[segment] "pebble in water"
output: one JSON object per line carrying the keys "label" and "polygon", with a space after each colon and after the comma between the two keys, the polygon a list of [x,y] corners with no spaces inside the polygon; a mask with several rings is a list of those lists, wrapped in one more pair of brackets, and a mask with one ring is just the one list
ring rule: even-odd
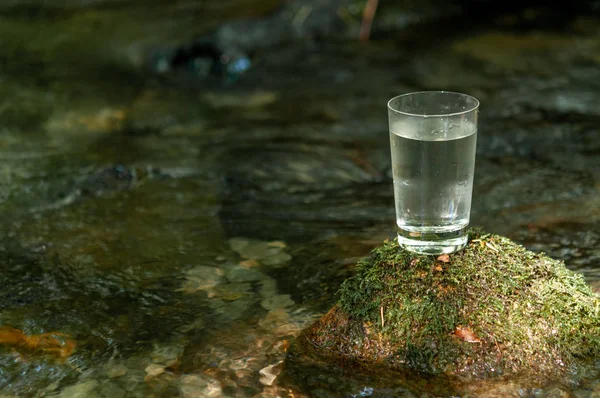
{"label": "pebble in water", "polygon": [[[211,349],[201,349],[196,355],[196,366],[205,365],[209,367],[212,376],[218,381],[223,389],[233,396],[248,396],[250,390],[252,396],[289,396],[288,390],[277,385],[277,378],[281,372],[280,365],[284,359],[292,337],[297,334],[308,324],[315,320],[315,315],[307,311],[300,309],[290,312],[288,307],[294,303],[288,295],[280,295],[270,304],[276,307],[283,305],[284,307],[271,310],[262,316],[258,323],[240,321],[230,325],[230,329],[222,330],[218,335],[214,335],[211,340],[203,343]],[[206,394],[207,386],[194,388],[190,387],[188,391],[203,391],[202,394]],[[222,309],[228,309],[228,303],[221,303]]]}
{"label": "pebble in water", "polygon": [[573,396],[568,392],[564,390],[557,387],[555,387],[544,393],[543,396],[545,398],[569,398]]}
{"label": "pebble in water", "polygon": [[259,292],[263,298],[268,298],[274,296],[277,292],[277,284],[275,279],[268,277],[266,278],[260,282],[260,285]]}
{"label": "pebble in water", "polygon": [[261,306],[265,309],[269,311],[289,307],[295,304],[295,303],[291,298],[289,294],[282,294],[278,295],[266,298],[261,301]]}
{"label": "pebble in water", "polygon": [[184,398],[216,397],[222,397],[222,392],[221,387],[217,381],[206,375],[193,374],[189,374],[181,377],[178,382],[179,388]]}
{"label": "pebble in water", "polygon": [[214,297],[215,299],[219,299],[223,300],[227,302],[233,301],[243,297],[249,296],[252,290],[252,284],[248,282],[238,282],[234,283],[230,283],[218,286],[209,295],[209,297]]}
{"label": "pebble in water", "polygon": [[226,321],[230,321],[237,320],[244,317],[248,315],[248,310],[250,309],[254,302],[246,298],[241,299],[235,299],[234,301],[228,302],[224,305],[216,309],[215,312],[219,320]]}
{"label": "pebble in water", "polygon": [[276,252],[270,255],[264,259],[263,258],[262,263],[268,266],[275,267],[282,267],[286,265],[292,258],[292,256],[287,253],[280,251],[281,252]]}
{"label": "pebble in water", "polygon": [[270,387],[281,372],[283,367],[282,368],[283,360],[276,363],[268,366],[260,370],[260,376],[261,374],[260,383],[261,383]]}
{"label": "pebble in water", "polygon": [[260,271],[250,268],[246,268],[242,266],[235,266],[229,270],[226,275],[228,280],[233,283],[236,282],[251,282],[260,281],[265,279],[268,277]]}
{"label": "pebble in water", "polygon": [[290,317],[289,313],[283,309],[276,309],[278,310],[269,311],[266,316],[263,317],[259,322],[259,326],[265,330],[272,331],[276,329],[280,326],[289,323]]}
{"label": "pebble in water", "polygon": [[[177,362],[179,357],[182,355],[184,348],[185,342],[183,341],[178,344],[160,345],[154,345],[153,351],[150,356],[153,363],[162,365],[164,367],[172,366]],[[147,374],[149,369],[146,369]]]}
{"label": "pebble in water", "polygon": [[270,267],[283,267],[293,258],[289,253],[285,252],[287,245],[281,241],[272,241],[270,242],[236,237],[229,240],[230,248],[237,253],[244,259],[255,260]]}
{"label": "pebble in water", "polygon": [[187,333],[193,331],[197,331],[201,330],[205,328],[205,324],[203,319],[201,318],[197,318],[191,323],[182,326],[177,329],[179,332],[183,333]]}
{"label": "pebble in water", "polygon": [[126,374],[128,370],[126,366],[124,364],[112,361],[109,361],[105,366],[105,373],[108,378],[116,378],[122,376]]}
{"label": "pebble in water", "polygon": [[120,379],[122,388],[124,388],[127,392],[131,393],[135,391],[140,389],[140,386],[144,384],[144,380],[146,375],[142,368],[131,368],[131,366],[127,374]]}
{"label": "pebble in water", "polygon": [[58,398],[91,398],[93,392],[99,384],[97,380],[86,380],[67,387],[63,389]]}
{"label": "pebble in water", "polygon": [[[277,295],[277,281],[259,270],[261,260],[272,266],[290,261],[291,256],[283,251],[286,247],[285,243],[280,241],[264,242],[239,238],[232,238],[229,242],[231,248],[247,260],[236,263],[227,262],[220,264],[219,268],[208,266],[196,266],[186,272],[186,279],[181,289],[185,293],[205,292],[210,299],[209,306],[220,321],[231,321],[243,318],[251,307],[257,304],[259,299],[263,298],[262,307],[268,310],[288,307],[294,304],[289,295]],[[178,330],[184,333],[205,327],[203,319],[199,318],[192,323],[182,326]],[[258,290],[260,297],[252,292]],[[223,257],[221,261],[225,261],[227,257]]]}
{"label": "pebble in water", "polygon": [[151,363],[145,369],[145,371],[147,375],[145,379],[148,380],[151,378],[155,377],[164,373],[165,371],[165,366],[157,364]]}
{"label": "pebble in water", "polygon": [[100,387],[100,393],[103,398],[122,398],[126,396],[126,391],[118,386],[116,382],[104,382]]}
{"label": "pebble in water", "polygon": [[186,272],[186,280],[180,290],[186,293],[193,293],[199,291],[210,291],[215,287],[225,282],[224,273],[222,269],[208,266],[197,266]]}

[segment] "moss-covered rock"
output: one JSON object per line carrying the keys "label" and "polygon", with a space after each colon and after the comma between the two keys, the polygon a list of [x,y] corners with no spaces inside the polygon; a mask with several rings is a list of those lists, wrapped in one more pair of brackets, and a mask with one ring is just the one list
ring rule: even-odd
{"label": "moss-covered rock", "polygon": [[358,263],[356,275],[344,282],[340,290],[340,300],[329,313],[301,334],[292,352],[313,355],[338,363],[357,365],[363,369],[413,370],[426,373],[479,379],[520,374],[546,376],[562,374],[582,359],[600,355],[600,297],[591,290],[581,275],[565,268],[564,264],[541,254],[535,254],[501,236],[472,233],[468,247],[457,253],[438,257],[417,255],[401,250],[395,241],[387,241]]}

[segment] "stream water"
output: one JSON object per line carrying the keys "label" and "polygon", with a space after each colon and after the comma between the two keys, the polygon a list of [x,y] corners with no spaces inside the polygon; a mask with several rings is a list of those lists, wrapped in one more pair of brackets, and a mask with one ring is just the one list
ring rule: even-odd
{"label": "stream water", "polygon": [[[0,397],[124,397],[427,396],[427,388],[399,391],[373,390],[369,380],[311,390],[282,373],[285,352],[298,333],[333,305],[340,282],[352,274],[355,262],[386,238],[394,237],[394,205],[385,101],[401,92],[442,88],[472,94],[482,101],[471,224],[512,238],[535,251],[544,251],[582,273],[595,288],[600,289],[600,42],[599,20],[585,13],[570,18],[561,29],[523,29],[534,13],[510,12],[468,31],[440,35],[451,23],[443,19],[431,26],[427,9],[422,24],[405,26],[417,13],[382,5],[372,39],[364,44],[352,38],[355,26],[349,21],[345,35],[317,35],[240,51],[225,73],[214,70],[222,62],[201,46],[181,52],[181,62],[170,62],[185,43],[238,16],[259,16],[277,9],[278,1],[237,0],[228,2],[172,1],[149,7],[144,1],[64,1],[61,5],[32,1],[3,1],[0,10],[0,210],[4,222],[0,232]],[[576,384],[561,382],[535,390],[519,389],[518,382],[478,387],[479,396],[600,397],[600,376],[592,371]],[[300,33],[311,11],[301,6],[292,10]],[[340,2],[333,9],[341,15],[357,16],[356,4]]]}

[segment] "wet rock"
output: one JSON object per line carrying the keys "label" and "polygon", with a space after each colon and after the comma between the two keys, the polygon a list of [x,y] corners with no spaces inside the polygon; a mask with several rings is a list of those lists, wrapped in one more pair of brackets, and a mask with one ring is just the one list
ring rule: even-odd
{"label": "wet rock", "polygon": [[146,379],[148,380],[152,378],[160,375],[164,373],[165,373],[165,367],[166,366],[157,364],[151,363],[144,369],[147,375]]}
{"label": "wet rock", "polygon": [[277,292],[277,284],[276,280],[272,278],[268,278],[261,281],[259,291],[262,297],[264,298],[268,298],[274,296]]}
{"label": "wet rock", "polygon": [[567,391],[564,390],[557,387],[555,387],[545,392],[542,396],[545,398],[571,398],[572,394]]}
{"label": "wet rock", "polygon": [[106,192],[118,191],[130,188],[134,185],[139,183],[158,174],[158,171],[151,168],[144,168],[130,167],[123,165],[116,165],[102,170],[87,178],[81,183],[80,190],[82,196],[96,196]]}
{"label": "wet rock", "polygon": [[[308,356],[316,356],[335,363],[344,363],[366,372],[376,369],[379,375],[383,366],[390,371],[420,371],[451,378],[457,376],[474,380],[503,377],[510,374],[561,375],[575,364],[580,365],[577,358],[595,355],[600,349],[600,341],[594,337],[599,334],[600,320],[597,304],[600,299],[585,283],[581,275],[567,270],[564,265],[545,256],[532,253],[503,237],[474,234],[466,250],[449,256],[449,263],[439,262],[433,257],[417,256],[398,249],[397,242],[387,242],[358,264],[358,274],[342,285],[340,302],[326,316],[302,333],[292,356],[292,361]],[[487,246],[492,240],[496,251]],[[580,308],[575,313],[572,306]]]}
{"label": "wet rock", "polygon": [[101,396],[105,398],[122,398],[126,396],[126,391],[118,386],[115,382],[103,382],[99,389]]}
{"label": "wet rock", "polygon": [[275,329],[274,334],[275,336],[280,337],[293,337],[297,336],[300,332],[302,328],[297,324],[293,324],[290,323],[282,325]]}
{"label": "wet rock", "polygon": [[182,342],[179,344],[171,344],[169,345],[155,344],[152,352],[150,356],[154,364],[158,364],[162,365],[166,367],[170,366],[177,362],[178,357],[182,354],[184,347],[184,343]]}
{"label": "wet rock", "polygon": [[222,396],[222,391],[218,382],[207,375],[189,374],[181,377],[178,384],[181,392],[184,398],[214,397],[218,397]]}
{"label": "wet rock", "polygon": [[222,321],[228,321],[237,320],[244,317],[255,302],[246,294],[242,295],[236,293],[224,297],[226,300],[212,300],[216,302],[210,306],[213,307],[215,315]]}
{"label": "wet rock", "polygon": [[266,298],[261,301],[261,306],[265,309],[269,311],[276,310],[284,308],[289,307],[295,304],[295,302],[291,298],[289,294],[281,294]]}
{"label": "wet rock", "polygon": [[215,267],[203,266],[198,266],[191,269],[186,272],[186,280],[182,286],[181,290],[187,293],[193,293],[200,290],[205,291],[210,291],[215,287],[225,282],[224,273],[221,269]]}
{"label": "wet rock", "polygon": [[88,398],[94,395],[93,393],[99,385],[99,382],[95,380],[86,380],[78,383],[67,387],[62,390],[59,396],[61,398]]}
{"label": "wet rock", "polygon": [[264,264],[271,267],[278,267],[283,266],[287,263],[293,258],[290,254],[283,252],[279,252],[277,253],[270,254],[261,262]]}
{"label": "wet rock", "polygon": [[530,389],[526,389],[522,388],[519,384],[512,382],[508,382],[501,384],[492,386],[485,391],[481,391],[481,394],[483,397],[492,398],[496,397],[520,396],[528,393]]}
{"label": "wet rock", "polygon": [[251,260],[246,260],[240,261],[239,265],[245,268],[252,268],[257,267],[261,264],[256,260],[250,259]]}
{"label": "wet rock", "polygon": [[145,372],[141,369],[130,369],[127,375],[123,376],[120,380],[122,388],[126,390],[130,394],[141,389],[145,382]]}
{"label": "wet rock", "polygon": [[201,330],[205,328],[205,323],[203,319],[199,318],[195,320],[192,323],[184,325],[178,328],[177,330],[183,333],[187,333],[193,331],[197,331]]}
{"label": "wet rock", "polygon": [[205,390],[208,385],[208,381],[200,375],[185,375],[180,378],[179,382],[180,388],[184,396],[190,398],[194,397],[199,396],[204,393]]}
{"label": "wet rock", "polygon": [[268,242],[259,241],[250,239],[240,238],[233,238],[229,240],[230,247],[242,257],[245,258],[259,260],[266,257],[270,247],[269,246]]}
{"label": "wet rock", "polygon": [[274,382],[281,372],[283,367],[283,360],[276,363],[268,366],[260,370],[259,372],[261,376],[260,383],[269,386],[273,385]]}
{"label": "wet rock", "polygon": [[231,249],[241,255],[242,255],[244,249],[250,244],[250,240],[245,238],[240,237],[236,237],[235,238],[231,238],[228,242]]}
{"label": "wet rock", "polygon": [[283,325],[289,322],[290,317],[289,313],[282,309],[277,309],[268,312],[266,316],[262,318],[259,322],[260,327],[271,332]]}
{"label": "wet rock", "polygon": [[248,259],[257,261],[262,264],[275,268],[285,266],[293,257],[285,251],[287,246],[284,242],[278,241],[269,242],[243,238],[241,237],[237,237],[229,240],[230,247],[242,257]]}
{"label": "wet rock", "polygon": [[124,375],[127,373],[128,369],[124,364],[116,362],[111,361],[105,365],[105,373],[108,378],[116,378]]}
{"label": "wet rock", "polygon": [[245,282],[254,282],[263,280],[267,278],[267,276],[259,271],[249,268],[239,266],[235,266],[228,271],[226,275],[227,279],[232,283]]}
{"label": "wet rock", "polygon": [[214,297],[222,300],[226,302],[231,302],[243,297],[248,297],[252,290],[252,283],[248,282],[240,282],[238,283],[230,283],[221,285],[214,289]]}

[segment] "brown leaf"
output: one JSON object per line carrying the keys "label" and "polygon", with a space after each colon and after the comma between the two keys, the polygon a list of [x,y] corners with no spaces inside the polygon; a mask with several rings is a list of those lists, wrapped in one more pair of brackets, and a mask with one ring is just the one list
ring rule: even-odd
{"label": "brown leaf", "polygon": [[413,259],[410,263],[411,266],[414,266],[419,263],[419,259]]}
{"label": "brown leaf", "polygon": [[458,326],[454,332],[453,335],[466,342],[471,343],[481,343],[481,339],[472,331],[470,327],[466,327]]}
{"label": "brown leaf", "polygon": [[439,272],[443,271],[443,270],[442,266],[438,264],[438,266],[437,264],[434,268],[434,270]]}
{"label": "brown leaf", "polygon": [[71,339],[69,335],[56,332],[28,336],[18,329],[13,328],[9,326],[2,326],[0,329],[0,345],[9,346],[19,349],[24,349],[36,352],[50,354],[59,358],[64,359],[71,355],[75,349],[76,345],[75,341]]}
{"label": "brown leaf", "polygon": [[437,260],[442,262],[447,263],[450,261],[450,258],[448,254],[441,254],[437,259]]}

